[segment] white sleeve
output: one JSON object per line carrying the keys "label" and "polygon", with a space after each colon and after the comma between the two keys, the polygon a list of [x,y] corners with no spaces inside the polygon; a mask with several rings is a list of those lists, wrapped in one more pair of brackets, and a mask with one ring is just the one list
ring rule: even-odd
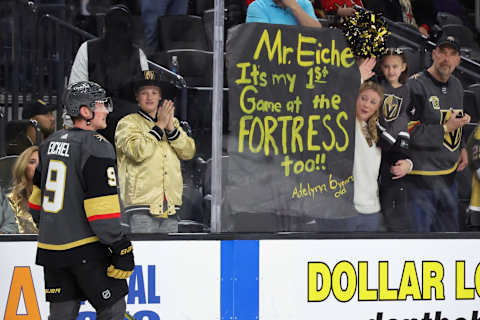
{"label": "white sleeve", "polygon": [[480,179],[480,168],[478,168],[475,172],[476,174],[478,179]]}
{"label": "white sleeve", "polygon": [[69,80],[69,85],[76,82],[83,81],[88,81],[89,76],[88,71],[88,53],[87,42],[83,42],[77,52],[75,59],[73,63]]}
{"label": "white sleeve", "polygon": [[144,52],[139,47],[139,53],[141,69],[143,71],[147,71],[149,70],[147,58]]}

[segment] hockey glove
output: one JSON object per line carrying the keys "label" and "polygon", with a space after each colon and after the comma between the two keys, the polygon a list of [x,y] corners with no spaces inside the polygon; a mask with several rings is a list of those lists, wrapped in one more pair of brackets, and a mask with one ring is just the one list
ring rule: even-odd
{"label": "hockey glove", "polygon": [[112,263],[107,269],[107,276],[118,279],[128,279],[132,273],[135,265],[134,261],[133,248],[132,243],[127,239],[125,238],[111,245],[112,257]]}

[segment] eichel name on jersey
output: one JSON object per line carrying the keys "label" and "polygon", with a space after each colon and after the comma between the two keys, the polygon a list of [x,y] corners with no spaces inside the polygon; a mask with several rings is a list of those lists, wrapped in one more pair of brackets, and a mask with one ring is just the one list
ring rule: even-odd
{"label": "eichel name on jersey", "polygon": [[33,189],[29,204],[33,216],[39,218],[39,228],[37,258],[37,264],[45,266],[60,267],[80,263],[83,259],[104,258],[108,256],[108,245],[119,241],[123,236],[120,225],[120,206],[117,192],[116,161],[113,147],[105,138],[94,131],[88,131],[75,128],[67,130],[61,130],[51,135],[39,148],[39,164],[35,172]]}
{"label": "eichel name on jersey", "polygon": [[435,79],[427,70],[413,76],[408,82],[412,95],[412,103],[413,109],[412,122],[409,123],[411,156],[414,164],[414,170],[409,174],[425,176],[432,176],[447,175],[455,171],[458,165],[457,161],[459,157],[461,149],[462,128],[458,128],[452,132],[446,133],[443,126],[453,114],[452,110],[463,112],[463,89],[461,83],[453,74],[449,79],[447,83],[443,83]]}
{"label": "eichel name on jersey", "polygon": [[52,141],[49,143],[47,155],[59,155],[65,157],[69,157],[69,150],[70,144],[66,142],[62,142]]}

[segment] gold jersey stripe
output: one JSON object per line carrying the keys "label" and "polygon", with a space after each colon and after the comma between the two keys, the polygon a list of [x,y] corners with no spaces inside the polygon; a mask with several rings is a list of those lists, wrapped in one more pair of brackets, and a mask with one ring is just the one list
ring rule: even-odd
{"label": "gold jersey stripe", "polygon": [[116,213],[120,213],[120,206],[118,197],[117,193],[113,195],[103,196],[84,200],[84,206],[87,218],[98,215],[102,215]]}
{"label": "gold jersey stripe", "polygon": [[43,249],[54,250],[65,250],[81,246],[87,244],[99,241],[99,239],[96,235],[91,237],[86,238],[79,240],[63,244],[49,244],[38,242],[38,247]]}
{"label": "gold jersey stripe", "polygon": [[420,124],[420,121],[410,121],[408,124],[408,130],[409,132],[416,126]]}
{"label": "gold jersey stripe", "polygon": [[480,182],[477,177],[475,171],[472,177],[472,188],[471,197],[469,205],[469,208],[476,211],[480,211]]}
{"label": "gold jersey stripe", "polygon": [[427,171],[417,170],[413,170],[408,174],[413,175],[419,175],[430,176],[445,175],[449,174],[453,172],[457,169],[458,165],[458,161],[452,168],[444,170],[434,171]]}
{"label": "gold jersey stripe", "polygon": [[29,202],[37,206],[40,206],[41,204],[41,190],[35,185],[33,185],[32,193],[31,194],[29,200]]}

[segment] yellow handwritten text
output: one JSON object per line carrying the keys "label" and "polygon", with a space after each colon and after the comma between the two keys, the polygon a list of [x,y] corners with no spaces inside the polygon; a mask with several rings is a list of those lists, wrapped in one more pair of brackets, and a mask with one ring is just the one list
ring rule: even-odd
{"label": "yellow handwritten text", "polygon": [[328,185],[324,184],[312,186],[308,182],[306,187],[305,185],[304,187],[303,183],[299,183],[298,188],[295,186],[293,191],[292,192],[291,199],[295,199],[295,198],[299,199],[309,197],[313,199],[315,199],[315,195],[316,193],[320,193],[327,192],[327,186]]}
{"label": "yellow handwritten text", "polygon": [[302,67],[308,67],[322,64],[348,68],[354,66],[355,60],[353,53],[349,47],[345,48],[341,51],[336,48],[336,41],[332,40],[327,46],[317,40],[317,38],[303,35],[299,32],[298,36],[296,52],[294,48],[286,46],[282,44],[282,30],[278,29],[272,43],[268,30],[264,30],[259,40],[253,56],[253,60],[258,60],[265,49],[269,61],[276,59],[277,64],[279,65],[292,63],[292,59],[289,58],[291,54],[295,54],[297,64]]}
{"label": "yellow handwritten text", "polygon": [[330,174],[329,177],[329,184],[330,190],[335,191],[334,196],[336,197],[334,198],[339,198],[347,192],[346,187],[346,185],[352,182],[353,182],[353,176],[350,176],[343,180],[338,180]]}
{"label": "yellow handwritten text", "polygon": [[[331,114],[322,115],[309,115],[306,119],[301,116],[280,116],[276,117],[270,116],[261,117],[250,115],[245,115],[240,118],[238,138],[239,143],[238,148],[238,152],[245,152],[246,143],[250,152],[257,153],[262,151],[268,156],[272,151],[275,156],[280,153],[285,154],[307,151],[330,151],[335,150],[339,152],[343,152],[349,147],[349,135],[342,122],[344,120],[348,120],[348,115],[345,111],[341,111],[332,118]],[[280,147],[274,136],[277,132],[281,136]],[[329,133],[324,135],[319,134],[318,128],[325,129]],[[338,129],[340,135],[338,138],[334,128]],[[313,139],[320,140],[318,144]]]}

